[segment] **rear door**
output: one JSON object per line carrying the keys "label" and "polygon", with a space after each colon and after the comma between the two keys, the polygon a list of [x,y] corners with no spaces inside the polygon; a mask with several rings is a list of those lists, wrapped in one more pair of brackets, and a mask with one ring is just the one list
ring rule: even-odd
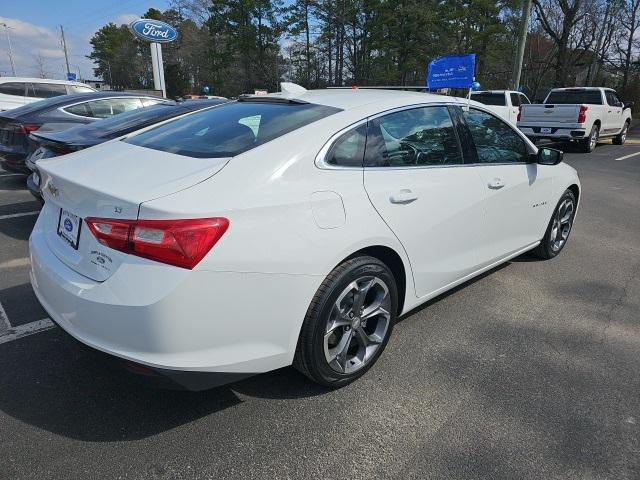
{"label": "rear door", "polygon": [[606,117],[605,134],[610,134],[619,132],[623,125],[623,103],[620,101],[615,92],[606,89],[605,96],[607,104],[606,113]]}
{"label": "rear door", "polygon": [[477,163],[473,168],[480,176],[482,183],[485,222],[482,229],[478,230],[476,237],[479,255],[482,265],[488,265],[541,239],[548,220],[545,205],[551,202],[552,180],[551,169],[540,168],[536,163],[530,163],[530,148],[520,134],[510,125],[491,113],[477,108],[471,108],[463,113],[467,127],[470,132],[477,155]]}
{"label": "rear door", "polygon": [[483,227],[482,202],[484,193],[477,172],[465,165],[458,135],[446,104],[403,109],[371,119],[368,125],[364,175],[365,188],[374,207],[401,242],[411,262],[417,297],[436,293],[448,285],[475,271],[478,263],[475,238]]}

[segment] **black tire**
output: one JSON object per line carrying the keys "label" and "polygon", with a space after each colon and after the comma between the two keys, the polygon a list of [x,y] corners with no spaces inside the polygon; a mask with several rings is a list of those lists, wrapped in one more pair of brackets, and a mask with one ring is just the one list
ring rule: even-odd
{"label": "black tire", "polygon": [[[322,283],[311,302],[302,326],[293,363],[294,367],[315,382],[331,388],[337,388],[348,384],[360,377],[375,363],[384,349],[391,335],[397,315],[398,297],[396,282],[390,269],[378,259],[368,256],[361,256],[347,260],[335,268]],[[378,278],[385,284],[388,290],[389,317],[386,321],[386,330],[382,339],[376,343],[376,348],[369,358],[355,371],[347,373],[336,371],[336,364],[332,367],[325,352],[325,336],[330,316],[336,314],[335,305],[348,287],[361,278]],[[357,328],[366,328],[367,324],[363,322],[364,327],[360,326],[360,320],[356,318],[359,327],[352,327],[353,340],[345,340],[344,344],[359,346],[356,337]],[[335,329],[341,336],[351,327],[343,326]],[[368,325],[372,328],[374,320],[370,319]],[[339,318],[344,320],[345,316],[339,315]],[[345,364],[348,363],[345,353]],[[376,295],[370,287],[369,291]],[[352,349],[348,346],[345,351]]]}
{"label": "black tire", "polygon": [[[575,195],[571,190],[566,190],[558,202],[553,212],[553,213],[541,242],[531,253],[541,259],[550,259],[556,257],[566,245],[573,223],[577,206]],[[555,222],[558,220],[560,207],[568,200],[571,202],[572,208],[572,212],[570,216],[570,221],[564,242],[560,246],[559,248],[554,248],[552,240]]]}
{"label": "black tire", "polygon": [[583,140],[579,143],[580,151],[584,153],[590,153],[594,151],[599,137],[599,125],[594,125],[591,130],[589,135],[587,139]]}
{"label": "black tire", "polygon": [[624,145],[630,124],[628,120],[624,126],[620,133],[617,135],[612,139],[612,143],[615,145]]}

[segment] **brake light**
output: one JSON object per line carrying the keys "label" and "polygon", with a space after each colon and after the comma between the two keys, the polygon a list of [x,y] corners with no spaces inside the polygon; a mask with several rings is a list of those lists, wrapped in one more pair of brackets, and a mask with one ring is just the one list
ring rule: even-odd
{"label": "brake light", "polygon": [[92,233],[101,244],[119,251],[187,269],[193,269],[213,247],[227,230],[229,225],[229,220],[225,218],[210,218],[167,220],[125,220],[98,218],[86,218],[85,222]]}
{"label": "brake light", "polygon": [[517,121],[518,123],[521,119],[522,109],[522,105],[521,104],[518,108]]}
{"label": "brake light", "polygon": [[586,105],[581,105],[580,108],[578,116],[578,123],[585,123],[586,121],[586,113],[588,109],[588,106]]}
{"label": "brake light", "polygon": [[31,124],[24,124],[16,123],[14,124],[9,124],[9,126],[13,131],[14,133],[19,134],[23,134],[25,135],[30,133],[39,129],[39,125]]}

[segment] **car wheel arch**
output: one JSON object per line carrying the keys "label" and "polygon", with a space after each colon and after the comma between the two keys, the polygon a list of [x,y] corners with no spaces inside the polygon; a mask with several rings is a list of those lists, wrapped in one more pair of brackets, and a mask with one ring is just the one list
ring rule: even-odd
{"label": "car wheel arch", "polygon": [[339,265],[348,260],[361,256],[370,256],[376,258],[385,264],[391,271],[395,279],[398,292],[398,309],[397,313],[398,317],[402,313],[405,303],[405,298],[407,291],[407,268],[402,258],[393,248],[382,245],[374,245],[362,248],[354,252],[336,264]]}

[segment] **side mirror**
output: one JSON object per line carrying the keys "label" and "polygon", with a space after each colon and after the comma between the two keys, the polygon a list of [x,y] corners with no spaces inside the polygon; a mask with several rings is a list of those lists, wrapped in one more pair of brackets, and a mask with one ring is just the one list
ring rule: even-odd
{"label": "side mirror", "polygon": [[623,102],[623,109],[632,109],[634,106],[634,102],[632,101],[628,101],[630,102]]}
{"label": "side mirror", "polygon": [[551,148],[542,147],[538,149],[536,160],[538,164],[543,165],[556,165],[560,163],[563,159],[563,152],[559,150]]}

